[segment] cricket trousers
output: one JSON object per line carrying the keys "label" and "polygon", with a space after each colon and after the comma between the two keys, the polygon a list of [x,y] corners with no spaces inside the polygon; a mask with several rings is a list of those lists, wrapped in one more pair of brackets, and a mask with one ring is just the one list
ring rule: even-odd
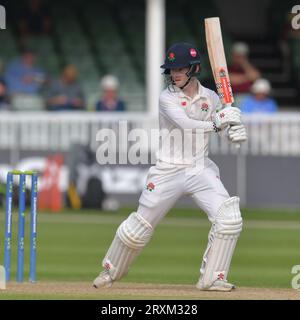
{"label": "cricket trousers", "polygon": [[178,166],[165,163],[159,161],[149,169],[145,188],[142,193],[139,200],[139,205],[137,212],[155,228],[157,225],[174,205],[179,198],[184,195],[190,196],[195,202],[207,215],[209,220],[213,222],[222,203],[230,197],[227,191],[221,181],[218,167],[211,159],[205,158],[202,165],[197,167]]}

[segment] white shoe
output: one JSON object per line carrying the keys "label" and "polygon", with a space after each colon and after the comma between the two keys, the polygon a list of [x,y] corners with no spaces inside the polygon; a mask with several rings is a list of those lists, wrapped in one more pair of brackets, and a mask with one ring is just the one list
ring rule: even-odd
{"label": "white shoe", "polygon": [[204,291],[219,291],[228,292],[234,289],[235,289],[235,285],[234,285],[230,283],[226,281],[228,280],[221,280],[217,279],[209,286],[204,286],[200,279],[195,287],[198,289]]}
{"label": "white shoe", "polygon": [[108,270],[103,270],[99,275],[93,282],[93,286],[96,288],[104,287],[107,288],[111,287],[113,283],[113,281],[110,275]]}

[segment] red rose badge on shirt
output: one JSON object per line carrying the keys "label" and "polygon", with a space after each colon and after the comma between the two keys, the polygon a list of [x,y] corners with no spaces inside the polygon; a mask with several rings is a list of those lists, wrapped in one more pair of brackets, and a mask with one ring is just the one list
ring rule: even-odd
{"label": "red rose badge on shirt", "polygon": [[202,103],[201,108],[201,110],[207,112],[209,109],[209,107],[207,103]]}

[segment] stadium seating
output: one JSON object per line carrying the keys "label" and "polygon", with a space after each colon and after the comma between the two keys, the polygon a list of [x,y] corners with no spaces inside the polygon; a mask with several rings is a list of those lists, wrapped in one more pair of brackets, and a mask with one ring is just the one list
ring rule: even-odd
{"label": "stadium seating", "polygon": [[0,43],[5,44],[4,46],[1,46],[1,53],[0,55],[3,60],[6,61],[9,59],[11,59],[17,56],[18,54],[16,43],[14,38],[10,30],[5,31],[7,32],[0,32]]}
{"label": "stadium seating", "polygon": [[[101,93],[99,86],[101,77],[107,74],[112,74],[118,77],[120,81],[120,95],[125,101],[129,111],[140,111],[145,110],[145,19],[145,1],[134,0],[120,1],[115,0],[89,1],[88,6],[78,0],[73,1],[71,6],[57,0],[47,1],[53,22],[53,32],[50,36],[32,37],[27,40],[26,44],[39,52],[39,63],[52,77],[58,77],[61,73],[63,66],[70,63],[77,67],[87,100],[88,110],[94,110],[95,103]],[[213,2],[175,0],[166,2],[166,47],[175,42],[182,41],[192,42],[200,48],[202,64],[201,81],[208,85],[212,79],[205,41],[204,21],[205,17],[215,16],[218,11]],[[0,58],[5,62],[14,57],[18,56],[19,50],[17,34],[13,28],[9,28],[4,32],[0,32],[0,41],[6,45],[1,47]],[[300,84],[300,46],[299,41],[293,40],[291,44],[293,62],[297,69],[297,78]],[[223,28],[223,40],[228,59],[230,58],[230,49],[232,41],[227,32],[226,28]],[[10,9],[14,11],[15,20],[19,13],[20,7],[12,4]],[[274,21],[278,15],[278,10],[272,13]],[[19,1],[25,4],[25,0]]]}
{"label": "stadium seating", "polygon": [[[55,0],[48,3],[53,21],[53,32],[50,36],[32,37],[26,41],[26,45],[37,50],[40,64],[49,74],[56,78],[60,75],[64,65],[70,63],[75,65],[79,72],[81,81],[87,100],[88,110],[94,110],[95,103],[100,94],[99,82],[102,76],[109,73],[117,76],[120,81],[120,95],[126,102],[128,111],[140,111],[145,110],[145,1],[130,0],[125,2],[111,1],[91,1],[87,7],[80,1],[74,1],[72,7]],[[194,13],[190,21],[186,16],[194,11],[186,5],[184,1],[175,0],[167,3],[166,40],[166,46],[176,41],[189,41],[200,47],[201,43],[199,33],[193,31],[193,19],[197,20]],[[0,33],[0,40],[7,45],[1,49],[1,57],[5,60],[18,55],[17,40],[8,32]],[[207,56],[203,55],[203,66],[201,75],[202,79],[210,76]],[[183,15],[177,16],[178,8],[183,8]],[[201,30],[200,21],[196,29]],[[15,7],[15,17],[19,8]]]}
{"label": "stadium seating", "polygon": [[295,67],[296,72],[295,73],[298,86],[299,90],[300,88],[300,38],[296,38],[294,39],[290,39],[290,43],[292,56],[293,63]]}

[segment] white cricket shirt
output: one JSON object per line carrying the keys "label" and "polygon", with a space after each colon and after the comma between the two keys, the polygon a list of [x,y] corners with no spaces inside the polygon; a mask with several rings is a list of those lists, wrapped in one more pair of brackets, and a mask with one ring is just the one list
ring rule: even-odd
{"label": "white cricket shirt", "polygon": [[189,165],[194,163],[201,158],[208,156],[208,147],[209,133],[214,132],[213,121],[215,117],[215,111],[221,108],[221,104],[218,95],[213,91],[202,86],[198,80],[198,93],[192,98],[186,96],[182,90],[174,86],[169,86],[161,93],[159,101],[159,113],[160,143],[159,150],[157,154],[157,159],[170,164],[181,165]]}

